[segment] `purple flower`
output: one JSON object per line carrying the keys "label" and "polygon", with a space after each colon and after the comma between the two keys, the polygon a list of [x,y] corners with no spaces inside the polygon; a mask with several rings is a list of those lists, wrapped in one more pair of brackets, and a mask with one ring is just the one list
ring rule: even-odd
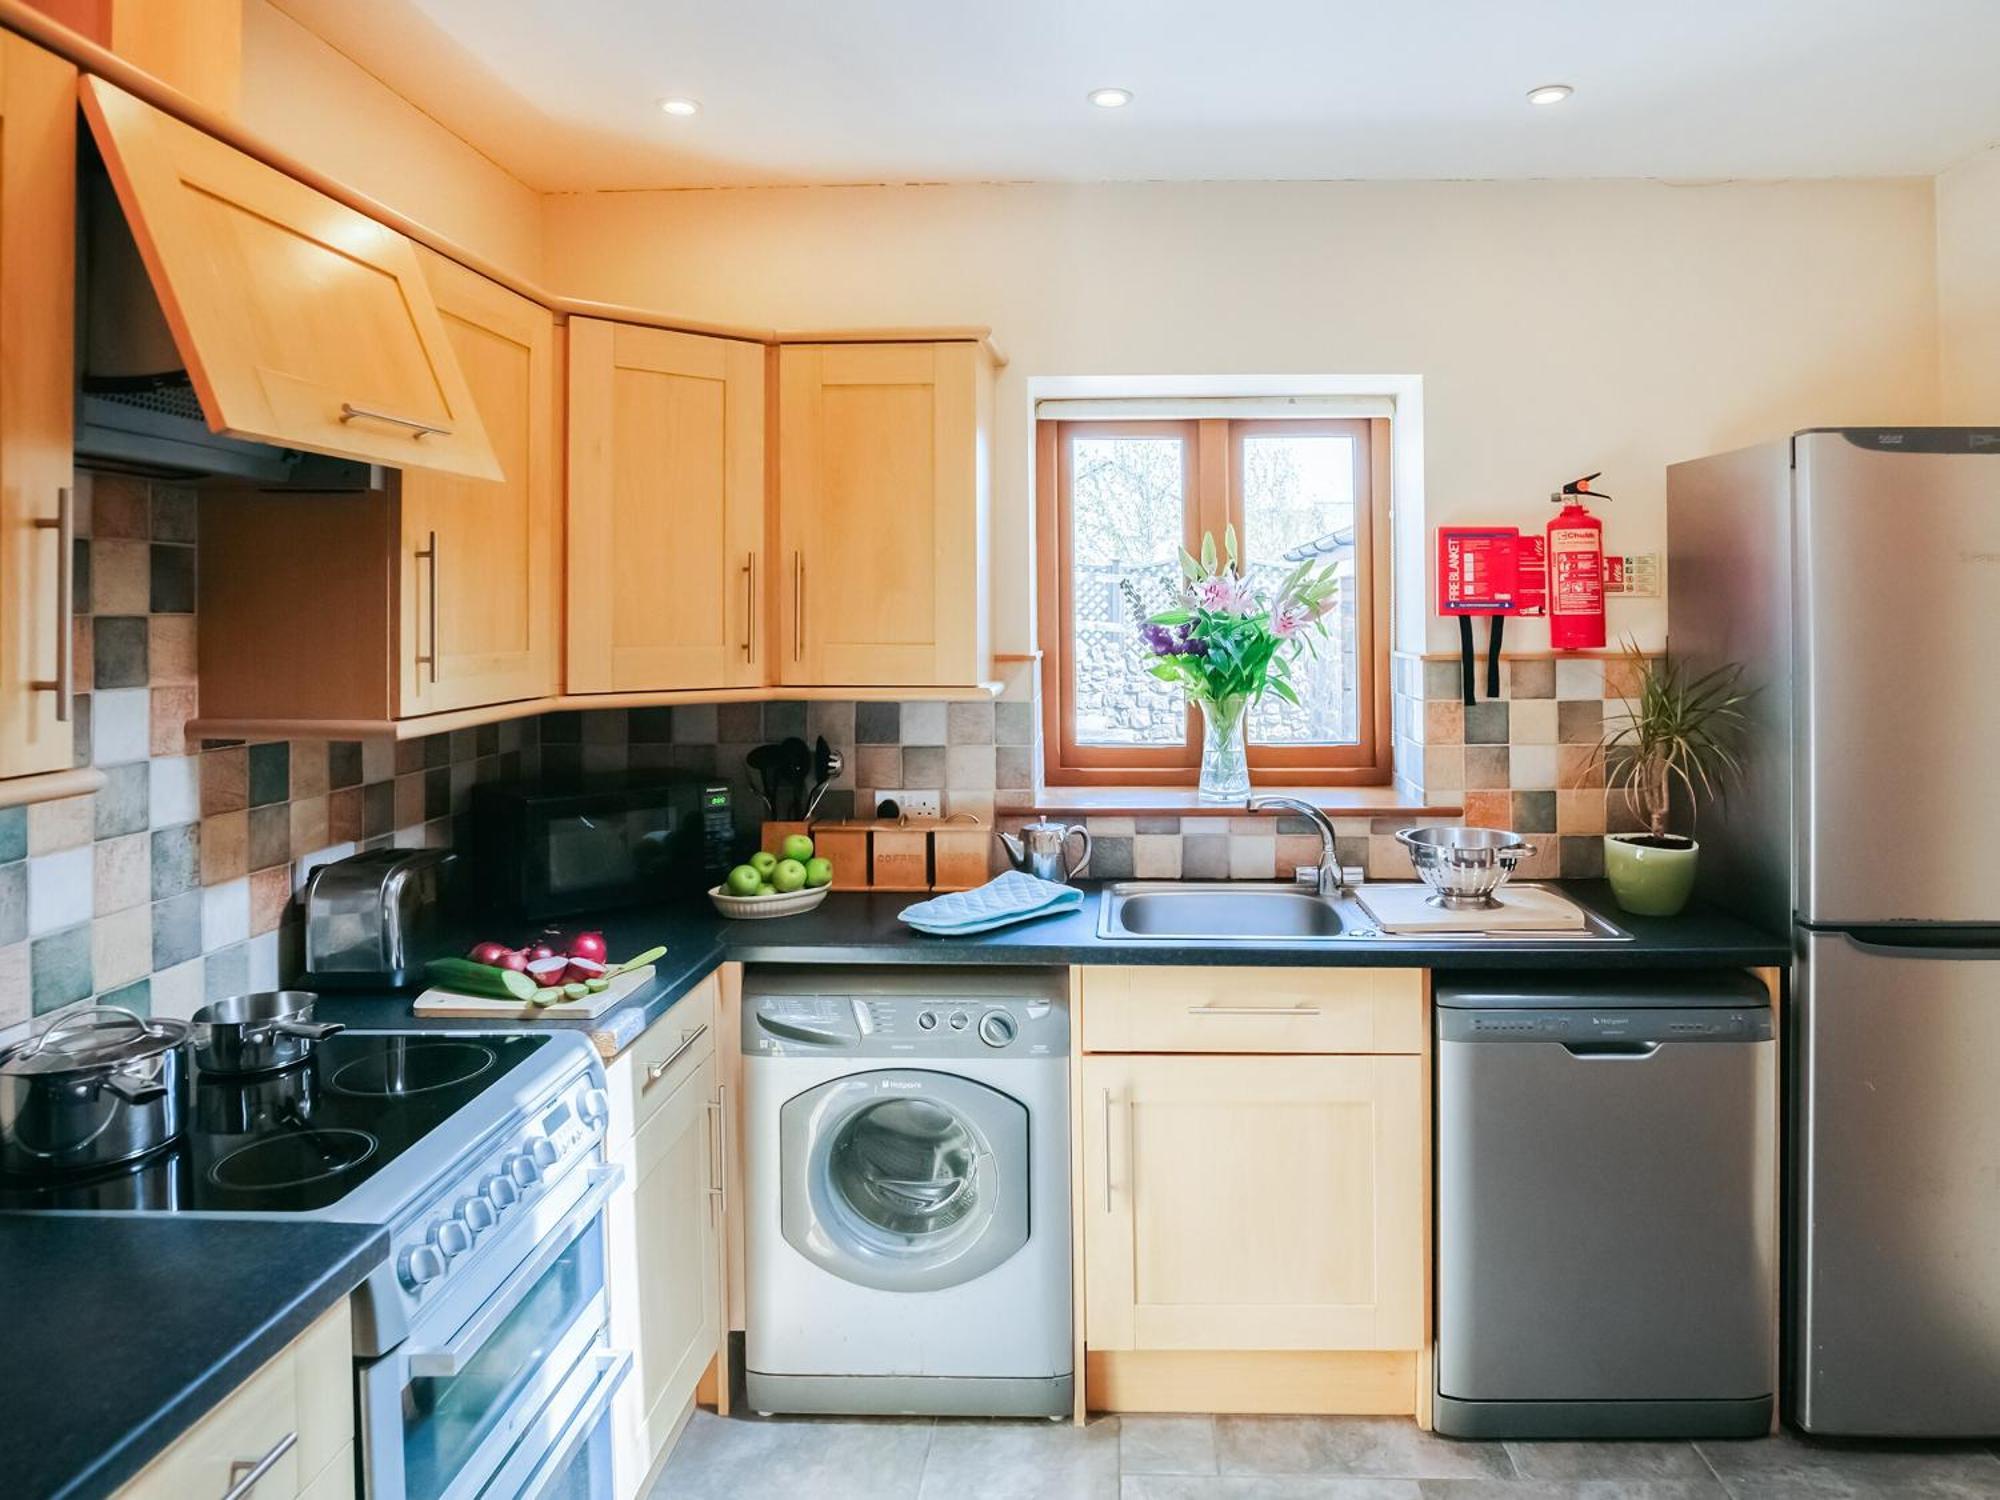
{"label": "purple flower", "polygon": [[1174,632],[1164,625],[1148,623],[1142,626],[1141,635],[1147,646],[1157,655],[1166,656],[1178,654],[1178,648]]}

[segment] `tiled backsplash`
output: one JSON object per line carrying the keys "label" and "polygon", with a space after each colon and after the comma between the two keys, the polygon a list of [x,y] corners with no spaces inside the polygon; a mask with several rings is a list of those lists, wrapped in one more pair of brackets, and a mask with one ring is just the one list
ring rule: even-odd
{"label": "tiled backsplash", "polygon": [[[212,997],[295,978],[301,951],[297,892],[313,865],[367,846],[453,843],[474,784],[547,769],[679,768],[732,781],[740,833],[752,838],[764,811],[743,764],[754,745],[790,737],[826,738],[846,762],[819,810],[823,818],[872,814],[879,797],[934,791],[944,812],[1010,827],[1033,815],[1040,729],[1035,662],[1005,659],[998,701],[770,702],[561,713],[398,743],[329,741],[187,747],[184,726],[196,711],[195,494],[183,487],[102,474],[80,477],[76,566],[77,765],[96,765],[108,779],[99,793],[0,811],[0,1029],[86,996],[182,1016]],[[1542,847],[1519,871],[1526,877],[1601,875],[1601,833],[1633,825],[1589,760],[1608,713],[1621,713],[1632,667],[1621,659],[1504,660],[1500,699],[1462,705],[1456,661],[1398,655],[1393,667],[1397,784],[1409,797],[1464,803],[1465,821],[1519,830]],[[1095,846],[1087,874],[1107,878],[1283,879],[1320,856],[1313,826],[1298,818],[1168,815],[1088,818]],[[1393,835],[1407,817],[1336,818],[1340,861],[1378,878],[1409,878],[1409,865]]]}

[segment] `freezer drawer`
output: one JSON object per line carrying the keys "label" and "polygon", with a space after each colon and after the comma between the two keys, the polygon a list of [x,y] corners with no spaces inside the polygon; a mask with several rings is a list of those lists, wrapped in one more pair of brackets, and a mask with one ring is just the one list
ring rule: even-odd
{"label": "freezer drawer", "polygon": [[1878,930],[1865,934],[1802,932],[1796,1014],[1791,1378],[1798,1425],[1814,1433],[1855,1436],[1989,1436],[2000,1432],[2000,1092],[1993,1075],[2000,1048],[2000,934]]}
{"label": "freezer drawer", "polygon": [[1766,1008],[1438,1011],[1438,1427],[1465,1436],[1719,1435],[1763,1427],[1775,1388],[1776,1224],[1776,1050]]}

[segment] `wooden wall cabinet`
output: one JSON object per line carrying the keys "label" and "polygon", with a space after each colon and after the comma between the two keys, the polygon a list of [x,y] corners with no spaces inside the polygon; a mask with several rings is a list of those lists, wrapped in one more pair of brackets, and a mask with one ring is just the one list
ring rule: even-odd
{"label": "wooden wall cabinet", "polygon": [[73,626],[70,616],[73,349],[75,181],[75,69],[10,33],[0,33],[0,778],[61,770],[71,766],[74,738],[68,715],[71,695]]}
{"label": "wooden wall cabinet", "polygon": [[633,1347],[634,1369],[614,1402],[614,1495],[624,1500],[639,1496],[685,1423],[702,1376],[721,1353],[726,1318],[722,1276],[724,1228],[723,1098],[719,1084],[714,1026],[719,982],[712,977],[679,1002],[609,1066],[610,1157],[626,1171],[626,1180],[608,1207],[611,1315],[615,1343]]}
{"label": "wooden wall cabinet", "polygon": [[569,322],[569,515],[567,689],[571,694],[731,688],[764,684],[769,643],[765,608],[771,581],[765,549],[765,350],[748,342],[579,318]]}
{"label": "wooden wall cabinet", "polygon": [[455,359],[464,367],[500,467],[494,481],[416,469],[388,475],[384,488],[363,493],[307,494],[219,487],[203,492],[199,542],[200,679],[204,719],[358,733],[402,719],[542,697],[555,692],[560,609],[558,332],[548,310],[427,251],[421,263]]}
{"label": "wooden wall cabinet", "polygon": [[788,344],[779,351],[778,443],[779,619],[776,680],[781,684],[818,687],[971,685],[990,676],[986,549],[993,364],[983,343]]}
{"label": "wooden wall cabinet", "polygon": [[348,1306],[344,1300],[326,1313],[119,1491],[114,1500],[180,1500],[228,1493],[247,1469],[290,1437],[293,1441],[255,1486],[256,1500],[349,1500],[355,1493],[354,1371]]}
{"label": "wooden wall cabinet", "polygon": [[211,426],[243,438],[394,466],[434,468],[488,480],[501,477],[491,446],[409,239],[93,76],[81,86],[85,111],[160,302]]}

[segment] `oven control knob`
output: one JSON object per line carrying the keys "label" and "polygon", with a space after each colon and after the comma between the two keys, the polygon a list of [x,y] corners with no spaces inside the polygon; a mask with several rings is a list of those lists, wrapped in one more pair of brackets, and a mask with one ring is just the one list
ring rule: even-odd
{"label": "oven control knob", "polygon": [[484,1196],[490,1201],[496,1211],[503,1211],[514,1205],[519,1199],[518,1189],[510,1177],[497,1173],[487,1179],[483,1187]]}
{"label": "oven control knob", "polygon": [[537,1166],[544,1169],[555,1164],[558,1159],[558,1152],[552,1143],[545,1138],[537,1138],[527,1147],[527,1153]]}
{"label": "oven control knob", "polygon": [[607,1092],[600,1088],[590,1088],[579,1097],[578,1108],[579,1117],[587,1124],[594,1126],[606,1122],[609,1112],[609,1100]]}
{"label": "oven control knob", "polygon": [[475,1237],[493,1227],[497,1221],[497,1207],[485,1196],[469,1195],[457,1205],[456,1218]]}
{"label": "oven control knob", "polygon": [[1016,1021],[1008,1012],[996,1010],[985,1013],[978,1022],[978,1033],[980,1040],[990,1047],[999,1048],[1007,1046],[1015,1039],[1018,1030]]}
{"label": "oven control knob", "polygon": [[454,1219],[441,1221],[433,1228],[430,1235],[431,1242],[439,1254],[447,1263],[453,1258],[469,1251],[472,1247],[472,1233],[466,1225]]}
{"label": "oven control knob", "polygon": [[405,1287],[413,1292],[443,1274],[445,1267],[444,1259],[437,1249],[428,1244],[418,1244],[404,1251],[400,1259],[399,1277]]}
{"label": "oven control knob", "polygon": [[508,1172],[515,1184],[524,1188],[532,1186],[542,1178],[542,1168],[529,1153],[524,1151],[516,1154],[508,1163]]}

